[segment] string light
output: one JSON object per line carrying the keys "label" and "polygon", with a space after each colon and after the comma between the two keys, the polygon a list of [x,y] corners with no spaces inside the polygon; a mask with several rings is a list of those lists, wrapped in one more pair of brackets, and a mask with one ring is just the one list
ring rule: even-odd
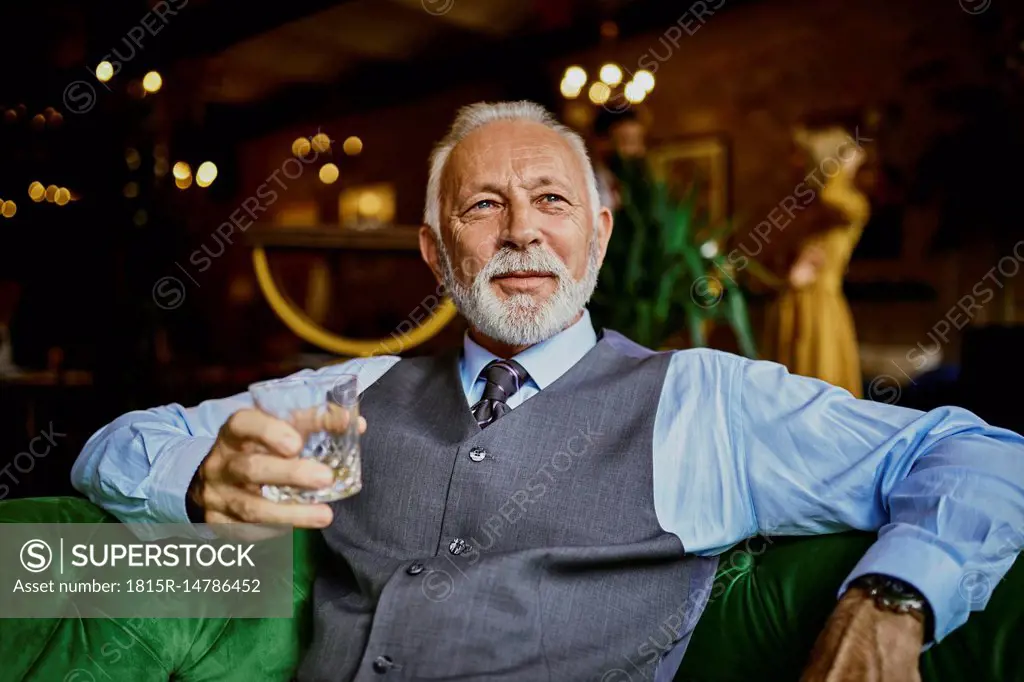
{"label": "string light", "polygon": [[175,185],[180,189],[184,190],[188,188],[192,185],[193,179],[192,175],[190,174],[183,178],[175,177]]}
{"label": "string light", "polygon": [[300,158],[304,158],[310,153],[311,147],[311,143],[307,138],[299,137],[293,141],[291,148],[293,155]]}
{"label": "string light", "polygon": [[645,90],[646,93],[650,93],[653,89],[655,85],[655,79],[652,73],[647,70],[640,70],[635,73],[632,80]]}
{"label": "string light", "polygon": [[355,136],[349,136],[343,143],[343,149],[344,153],[350,156],[354,156],[360,154],[363,148],[363,143],[359,137]]}
{"label": "string light", "polygon": [[56,185],[51,184],[46,187],[45,192],[45,198],[47,202],[52,203],[54,202],[58,189]]}
{"label": "string light", "polygon": [[54,202],[59,206],[64,206],[69,202],[70,198],[70,193],[68,189],[64,187],[60,187],[55,194]]}
{"label": "string light", "polygon": [[326,163],[319,169],[319,179],[325,184],[331,184],[338,180],[339,174],[339,168],[333,163]]}
{"label": "string light", "polygon": [[578,97],[582,90],[582,86],[577,86],[571,82],[567,78],[562,80],[560,87],[560,91],[563,96],[568,99],[574,99]]}
{"label": "string light", "polygon": [[39,181],[34,181],[29,185],[28,194],[33,202],[40,202],[45,200],[45,188]]}
{"label": "string light", "polygon": [[631,103],[636,104],[642,102],[647,95],[647,91],[638,83],[634,81],[629,81],[624,88],[624,94],[626,99]]}
{"label": "string light", "polygon": [[134,148],[130,147],[125,150],[125,161],[130,170],[136,170],[140,167],[141,159],[139,152]]}
{"label": "string light", "polygon": [[156,93],[162,88],[162,76],[156,71],[149,71],[143,78],[142,83],[144,90],[149,93]]}
{"label": "string light", "polygon": [[198,186],[203,187],[208,187],[214,181],[217,176],[218,172],[216,165],[209,161],[201,163],[197,170],[195,179]]}
{"label": "string light", "polygon": [[588,95],[590,100],[595,104],[601,105],[608,101],[611,94],[611,90],[609,86],[603,82],[598,81],[592,84],[589,89]]}
{"label": "string light", "polygon": [[106,82],[110,80],[114,74],[113,67],[111,63],[107,61],[101,61],[97,67],[95,72],[97,79],[101,82]]}
{"label": "string light", "polygon": [[621,83],[623,75],[621,68],[617,65],[613,63],[609,63],[602,66],[600,70],[600,80],[609,86],[613,87]]}
{"label": "string light", "polygon": [[192,173],[189,164],[183,161],[178,161],[173,165],[172,173],[176,180],[183,180],[187,178],[191,178]]}
{"label": "string light", "polygon": [[321,153],[326,152],[330,150],[331,142],[330,138],[325,133],[319,133],[312,137],[312,147],[316,152]]}
{"label": "string light", "polygon": [[126,198],[133,198],[137,197],[139,188],[137,182],[131,181],[133,182],[129,182],[124,186],[123,193]]}
{"label": "string light", "polygon": [[3,202],[0,206],[0,213],[6,218],[11,218],[16,214],[17,207],[14,201],[9,200]]}
{"label": "string light", "polygon": [[582,67],[573,65],[567,68],[563,77],[563,83],[572,88],[575,88],[578,92],[586,84],[587,78],[586,72]]}

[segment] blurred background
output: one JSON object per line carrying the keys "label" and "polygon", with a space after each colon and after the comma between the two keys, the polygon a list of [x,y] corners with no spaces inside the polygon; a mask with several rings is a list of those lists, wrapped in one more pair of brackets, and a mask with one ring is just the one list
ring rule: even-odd
{"label": "blurred background", "polygon": [[1021,429],[1024,232],[1020,165],[1024,149],[1024,6],[1002,0],[352,0],[298,0],[249,6],[222,0],[45,0],[4,4],[0,16],[0,498],[69,493],[69,468],[88,435],[124,411],[173,402],[188,404],[245,390],[248,383],[370,352],[429,353],[460,342],[464,323],[447,319],[436,284],[416,249],[430,151],[460,106],[482,100],[529,99],[542,103],[586,138],[617,227],[592,308],[595,320],[660,349],[703,345],[779,361],[871,399],[925,409],[947,403],[964,405],[997,425]]}

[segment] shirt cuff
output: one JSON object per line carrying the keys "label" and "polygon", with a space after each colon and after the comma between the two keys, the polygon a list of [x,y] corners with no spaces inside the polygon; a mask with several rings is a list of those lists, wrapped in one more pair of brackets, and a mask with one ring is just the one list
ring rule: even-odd
{"label": "shirt cuff", "polygon": [[[193,477],[215,442],[215,437],[188,437],[167,447],[153,463],[150,474],[151,482],[149,497],[149,516],[158,523],[190,524],[185,505],[185,498]],[[198,527],[194,529],[200,535],[207,537]]]}
{"label": "shirt cuff", "polygon": [[960,564],[929,535],[913,526],[901,525],[891,525],[884,529],[877,540],[864,555],[844,582],[839,591],[840,596],[845,592],[850,582],[859,577],[869,574],[881,574],[904,581],[920,591],[927,601],[932,610],[934,618],[934,641],[926,643],[925,649],[940,641],[948,634],[967,620],[970,604],[961,594],[960,586],[963,570]]}

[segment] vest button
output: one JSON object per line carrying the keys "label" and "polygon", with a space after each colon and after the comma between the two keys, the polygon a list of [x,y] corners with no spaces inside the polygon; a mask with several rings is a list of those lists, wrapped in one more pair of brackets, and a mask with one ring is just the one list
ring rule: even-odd
{"label": "vest button", "polygon": [[454,538],[450,543],[448,548],[451,554],[455,555],[459,555],[465,551],[466,547],[466,541],[460,538]]}
{"label": "vest button", "polygon": [[406,570],[407,574],[411,576],[417,575],[423,572],[424,568],[423,564],[419,562],[413,562]]}
{"label": "vest button", "polygon": [[479,447],[474,447],[470,449],[468,454],[470,459],[474,462],[480,462],[484,460],[488,455],[487,451],[483,448]]}
{"label": "vest button", "polygon": [[392,660],[390,657],[382,655],[377,657],[372,664],[372,668],[375,673],[384,674],[388,672],[394,665]]}

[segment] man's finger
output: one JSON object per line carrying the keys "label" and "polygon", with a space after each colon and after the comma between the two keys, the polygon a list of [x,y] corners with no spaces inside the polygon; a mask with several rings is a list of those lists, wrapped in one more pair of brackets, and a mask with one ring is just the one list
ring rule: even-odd
{"label": "man's finger", "polygon": [[255,441],[266,447],[271,453],[287,457],[296,457],[303,447],[303,439],[299,432],[286,422],[255,409],[243,409],[233,414],[226,422],[222,431],[228,439],[236,443]]}
{"label": "man's finger", "polygon": [[278,503],[241,490],[237,491],[226,499],[226,511],[237,520],[248,523],[283,524],[300,528],[323,528],[329,526],[334,517],[331,508],[325,504]]}
{"label": "man's finger", "polygon": [[324,488],[334,482],[334,472],[326,465],[313,459],[286,459],[270,454],[241,454],[233,457],[227,462],[226,473],[235,481],[244,485],[283,485],[314,489]]}

